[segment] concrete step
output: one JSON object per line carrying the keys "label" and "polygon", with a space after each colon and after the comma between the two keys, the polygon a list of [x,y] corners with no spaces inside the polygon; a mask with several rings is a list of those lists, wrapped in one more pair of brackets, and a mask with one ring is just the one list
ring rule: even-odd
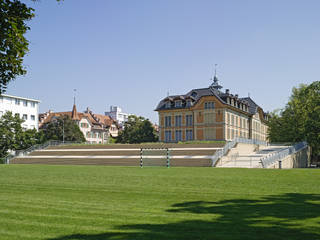
{"label": "concrete step", "polygon": [[[211,158],[215,152],[223,146],[223,144],[219,143],[217,144],[153,144],[155,145],[148,144],[143,146],[138,144],[134,145],[125,144],[119,145],[93,145],[57,146],[33,152],[27,156],[21,156],[11,160],[11,164],[51,164],[84,165],[102,165],[125,166],[140,166],[140,148],[143,147],[151,148],[168,147],[170,150],[170,166],[186,166],[198,167],[205,166],[209,167],[212,163]],[[143,155],[145,160],[147,158],[153,160],[152,164],[166,162],[166,152],[164,151],[151,150]]]}

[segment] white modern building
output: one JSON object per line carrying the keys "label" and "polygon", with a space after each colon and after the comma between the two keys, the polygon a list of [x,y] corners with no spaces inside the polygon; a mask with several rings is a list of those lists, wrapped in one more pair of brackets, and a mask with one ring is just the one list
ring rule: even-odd
{"label": "white modern building", "polygon": [[9,111],[10,111],[14,114],[12,115],[17,115],[24,120],[22,127],[25,129],[37,129],[38,131],[38,121],[39,107],[40,101],[38,100],[31,99],[22,97],[12,96],[3,94],[1,95],[0,96],[0,117],[5,113]]}
{"label": "white modern building", "polygon": [[110,117],[114,120],[118,122],[118,123],[121,127],[125,124],[124,123],[128,121],[128,118],[130,114],[122,112],[122,109],[120,107],[116,106],[110,106],[110,110],[109,112],[105,112],[105,115]]}

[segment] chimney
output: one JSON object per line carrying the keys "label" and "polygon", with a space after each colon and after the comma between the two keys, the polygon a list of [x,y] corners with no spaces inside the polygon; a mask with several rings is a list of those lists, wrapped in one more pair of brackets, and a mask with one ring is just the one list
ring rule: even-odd
{"label": "chimney", "polygon": [[230,90],[228,88],[227,90],[226,88],[225,93],[229,95]]}

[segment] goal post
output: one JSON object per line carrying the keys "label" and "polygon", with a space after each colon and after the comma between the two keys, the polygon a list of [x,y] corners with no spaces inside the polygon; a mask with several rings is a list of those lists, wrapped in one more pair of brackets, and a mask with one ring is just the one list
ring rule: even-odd
{"label": "goal post", "polygon": [[147,166],[159,166],[170,167],[170,158],[171,160],[170,152],[169,148],[141,148],[140,151],[140,166],[141,168]]}

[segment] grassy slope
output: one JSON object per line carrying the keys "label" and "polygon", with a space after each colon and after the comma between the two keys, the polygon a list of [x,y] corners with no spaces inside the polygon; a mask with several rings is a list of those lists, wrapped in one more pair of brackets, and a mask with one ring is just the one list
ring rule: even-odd
{"label": "grassy slope", "polygon": [[14,165],[0,165],[0,240],[31,239],[71,240],[80,239],[92,240],[157,239],[170,240],[179,239],[320,239],[320,171],[311,169],[279,170],[249,169],[174,168],[149,168],[85,166],[50,166],[32,165],[28,166]]}

